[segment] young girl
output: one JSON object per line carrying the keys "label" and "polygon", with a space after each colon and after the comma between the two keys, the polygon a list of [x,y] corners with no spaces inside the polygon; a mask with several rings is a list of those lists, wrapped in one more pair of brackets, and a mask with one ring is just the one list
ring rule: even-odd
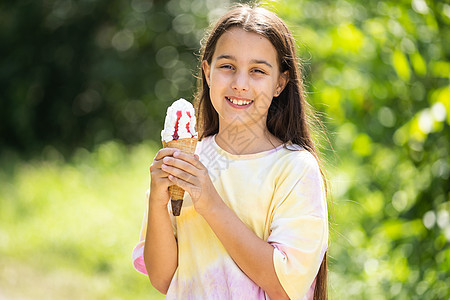
{"label": "young girl", "polygon": [[[147,207],[140,241],[133,251],[134,266],[139,271],[148,275],[153,286],[172,299],[326,299],[326,254],[328,235],[327,209],[324,185],[315,150],[308,128],[305,99],[292,36],[282,20],[273,13],[258,7],[240,6],[226,13],[212,29],[202,49],[201,88],[196,99],[199,139],[195,157],[171,148],[160,149],[150,166],[151,184],[147,197]],[[170,212],[168,187],[174,183],[186,190],[181,216],[174,218]]]}

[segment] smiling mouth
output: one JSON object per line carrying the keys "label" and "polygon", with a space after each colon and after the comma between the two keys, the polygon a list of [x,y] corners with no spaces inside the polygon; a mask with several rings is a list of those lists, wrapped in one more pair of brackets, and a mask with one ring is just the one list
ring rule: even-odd
{"label": "smiling mouth", "polygon": [[243,106],[251,104],[254,101],[252,100],[238,100],[233,98],[227,97],[225,97],[228,101],[236,105]]}

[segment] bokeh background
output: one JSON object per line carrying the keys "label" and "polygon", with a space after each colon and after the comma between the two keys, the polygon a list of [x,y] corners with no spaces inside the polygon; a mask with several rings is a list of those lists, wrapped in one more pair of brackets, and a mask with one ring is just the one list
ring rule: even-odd
{"label": "bokeh background", "polygon": [[[220,15],[231,2],[216,0],[20,0],[3,0],[0,6],[0,299],[162,299],[161,295],[151,287],[147,278],[133,270],[131,263],[131,251],[137,241],[145,203],[144,195],[149,179],[148,168],[160,144],[159,137],[166,109],[174,99],[181,97],[193,100],[200,42],[207,26]],[[329,290],[331,299],[450,299],[450,289],[449,150],[450,142],[450,5],[447,1],[413,0],[358,1],[354,0],[286,0],[268,2],[267,6],[287,21],[297,40],[297,50],[302,59],[308,100],[318,112],[327,132],[316,136],[326,164],[331,187],[330,194],[331,237],[329,255]]]}

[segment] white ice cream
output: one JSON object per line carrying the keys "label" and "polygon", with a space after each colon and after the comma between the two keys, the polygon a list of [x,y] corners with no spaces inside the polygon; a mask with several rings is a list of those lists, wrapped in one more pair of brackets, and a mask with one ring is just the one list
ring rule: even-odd
{"label": "white ice cream", "polygon": [[194,108],[191,103],[186,100],[182,98],[173,103],[167,110],[165,121],[164,128],[161,132],[161,137],[164,142],[169,142],[175,139],[190,138],[197,138],[198,136],[195,130],[196,121],[195,112]]}

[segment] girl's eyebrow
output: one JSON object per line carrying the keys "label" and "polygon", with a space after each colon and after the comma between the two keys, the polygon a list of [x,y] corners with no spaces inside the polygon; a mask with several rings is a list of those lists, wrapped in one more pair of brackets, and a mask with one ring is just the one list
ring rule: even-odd
{"label": "girl's eyebrow", "polygon": [[[271,68],[273,68],[271,64],[265,60],[253,59],[249,62],[252,64],[262,64],[266,65]],[[235,60],[236,62],[236,58],[234,56],[226,54],[222,54],[217,57],[216,60],[225,59]]]}

